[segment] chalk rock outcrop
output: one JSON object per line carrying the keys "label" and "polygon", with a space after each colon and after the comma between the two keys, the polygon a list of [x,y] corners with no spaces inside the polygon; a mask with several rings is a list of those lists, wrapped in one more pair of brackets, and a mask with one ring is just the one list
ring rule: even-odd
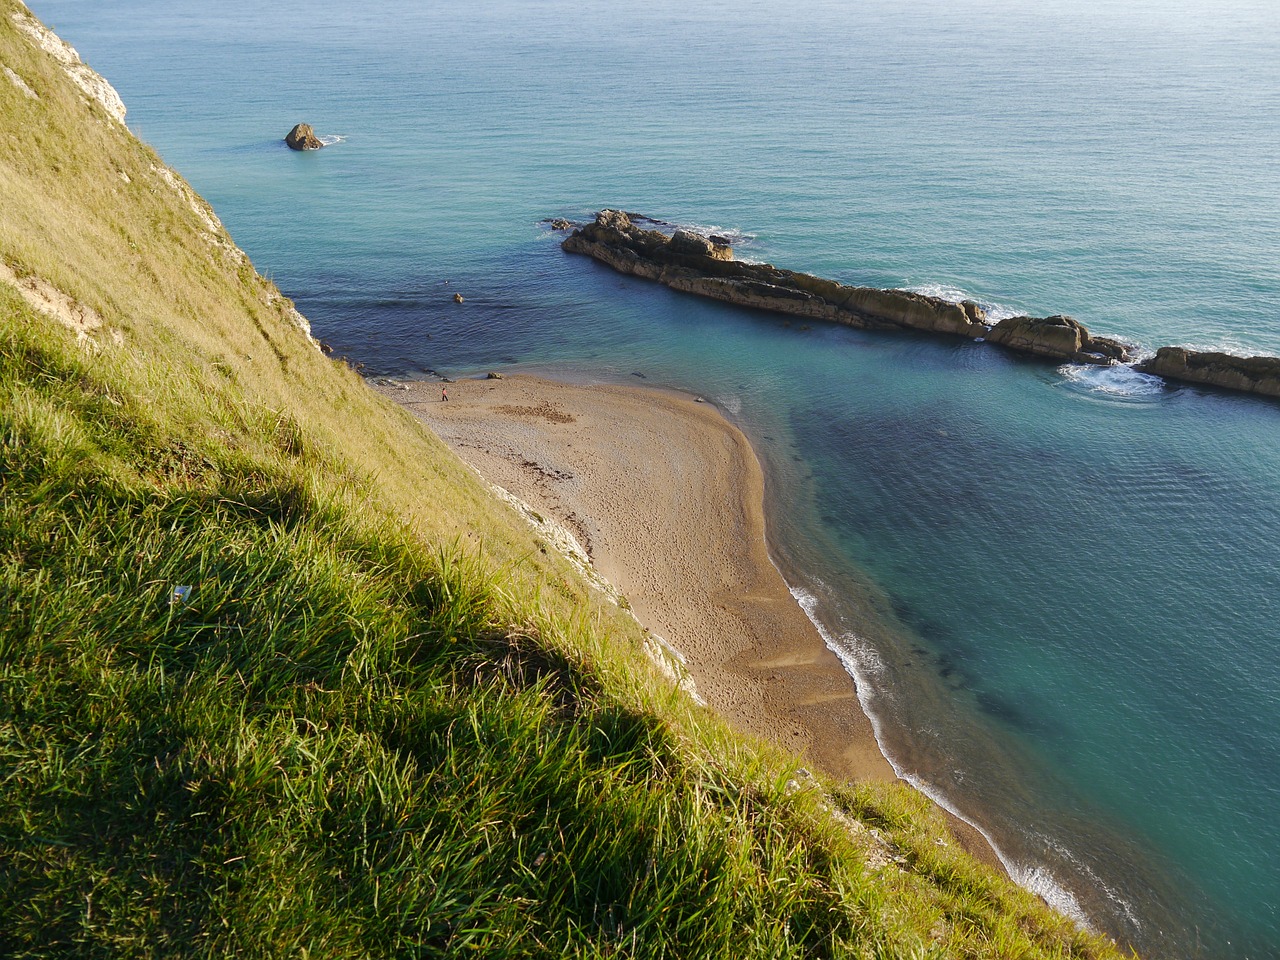
{"label": "chalk rock outcrop", "polygon": [[323,148],[324,144],[315,134],[313,129],[309,124],[298,123],[284,138],[287,145],[294,150],[311,150]]}
{"label": "chalk rock outcrop", "polygon": [[1177,381],[1214,386],[1231,390],[1280,397],[1280,357],[1268,356],[1240,357],[1218,352],[1199,352],[1180,347],[1161,347],[1154,357],[1140,364],[1138,369],[1146,373]]}
{"label": "chalk rock outcrop", "polygon": [[[124,124],[126,108],[118,93],[107,80],[83,63],[77,51],[45,26],[23,7],[11,14],[13,23],[35,45],[54,57],[68,76],[88,98],[95,102],[115,121]],[[6,74],[13,73],[6,68]]]}

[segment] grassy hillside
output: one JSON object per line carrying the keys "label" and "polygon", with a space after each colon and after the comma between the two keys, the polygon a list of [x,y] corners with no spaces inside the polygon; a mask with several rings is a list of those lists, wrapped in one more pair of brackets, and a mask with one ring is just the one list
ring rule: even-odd
{"label": "grassy hillside", "polygon": [[416,422],[314,347],[287,300],[247,262],[200,199],[18,27],[26,8],[0,3],[0,484],[0,954],[8,956],[599,956],[1108,957],[1116,953],[954,848],[931,806],[905,788],[828,785],[765,748],[739,739],[663,681],[642,654],[640,631]]}

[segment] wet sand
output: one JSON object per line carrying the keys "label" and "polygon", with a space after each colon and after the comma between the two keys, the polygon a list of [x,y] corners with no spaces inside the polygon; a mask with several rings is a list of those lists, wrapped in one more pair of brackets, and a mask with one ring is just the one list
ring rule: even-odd
{"label": "wet sand", "polygon": [[[409,409],[486,478],[567,527],[585,547],[598,571],[626,597],[639,621],[683,654],[701,697],[737,729],[778,744],[829,775],[851,780],[895,778],[861,709],[852,680],[789,591],[766,551],[762,469],[747,439],[710,404],[668,391],[609,385],[580,386],[520,375],[494,380],[468,380],[447,384],[449,401],[442,401],[440,383],[412,382],[374,388]],[[992,851],[971,827],[951,820],[962,845],[989,862],[996,863]]]}

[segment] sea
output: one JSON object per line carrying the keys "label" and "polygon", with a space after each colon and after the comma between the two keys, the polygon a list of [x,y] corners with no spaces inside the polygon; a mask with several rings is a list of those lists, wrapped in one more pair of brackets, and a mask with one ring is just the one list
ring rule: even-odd
{"label": "sea", "polygon": [[[31,0],[31,7],[121,91],[131,127],[211,201],[235,239],[311,320],[315,334],[375,376],[432,378],[527,370],[574,379],[668,386],[706,396],[749,434],[766,469],[770,551],[798,598],[845,664],[898,774],[984,831],[1015,878],[1079,920],[1152,958],[1280,958],[1280,402],[1165,383],[1129,369],[1061,366],[1017,357],[985,344],[803,323],[689,297],[563,253],[546,217],[585,221],[606,206],[732,237],[739,256],[861,285],[902,288],[981,302],[992,316],[1066,314],[1147,354],[1165,343],[1247,353],[1280,353],[1280,8],[1274,0],[495,0],[275,0]],[[294,123],[309,122],[329,147],[299,155],[281,143]]]}

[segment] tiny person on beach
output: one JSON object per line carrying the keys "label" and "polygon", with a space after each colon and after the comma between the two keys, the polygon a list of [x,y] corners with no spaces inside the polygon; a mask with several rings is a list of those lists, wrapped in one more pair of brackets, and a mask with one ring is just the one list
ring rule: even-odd
{"label": "tiny person on beach", "polygon": [[447,388],[442,385],[442,392],[441,401],[448,401]]}

